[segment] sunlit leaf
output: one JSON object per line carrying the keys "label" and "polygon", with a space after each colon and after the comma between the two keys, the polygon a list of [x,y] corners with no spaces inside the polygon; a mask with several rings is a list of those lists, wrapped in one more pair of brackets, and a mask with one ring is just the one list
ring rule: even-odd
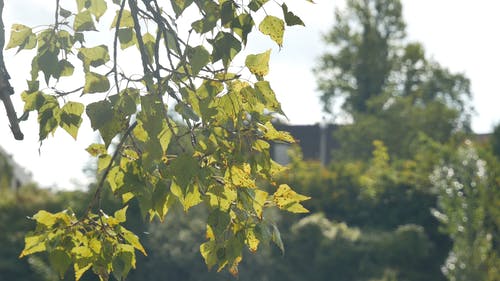
{"label": "sunlit leaf", "polygon": [[284,21],[274,16],[267,15],[264,19],[260,24],[259,29],[263,34],[267,35],[281,47],[283,43],[284,27]]}
{"label": "sunlit leaf", "polygon": [[96,30],[93,19],[92,19],[90,11],[86,10],[77,14],[76,14],[73,26],[73,29],[78,32],[83,31],[94,31]]}
{"label": "sunlit leaf", "polygon": [[110,83],[108,78],[106,76],[93,72],[89,72],[85,74],[85,83],[83,91],[84,95],[86,93],[97,93],[104,92],[108,91],[110,87]]}
{"label": "sunlit leaf", "polygon": [[277,207],[284,210],[295,213],[306,213],[309,211],[303,207],[300,202],[311,199],[310,197],[299,194],[294,191],[286,184],[283,184],[279,186],[277,191],[273,195],[273,200]]}
{"label": "sunlit leaf", "polygon": [[108,48],[106,45],[101,45],[90,48],[80,48],[78,54],[78,58],[83,61],[84,65],[84,66],[87,70],[89,66],[98,67],[107,63],[110,59]]}
{"label": "sunlit leaf", "polygon": [[5,49],[9,49],[17,47],[21,45],[27,41],[30,35],[32,35],[32,29],[24,25],[20,24],[12,24],[10,39]]}
{"label": "sunlit leaf", "polygon": [[[125,28],[130,27],[130,28],[134,27],[134,21],[131,12],[128,10],[124,9],[122,13],[122,15],[120,19],[120,25],[119,23],[120,28]],[[111,25],[111,28],[115,28],[116,27],[119,13],[119,11],[116,11],[116,14]]]}
{"label": "sunlit leaf", "polygon": [[107,5],[105,0],[90,0],[90,5],[88,8],[88,9],[95,17],[98,22],[100,18],[105,13],[107,9]]}
{"label": "sunlit leaf", "polygon": [[102,144],[91,144],[86,150],[89,154],[95,157],[100,155],[108,153],[107,152],[106,147]]}
{"label": "sunlit leaf", "polygon": [[72,102],[70,101],[65,104],[61,109],[60,118],[60,126],[65,130],[75,139],[77,138],[78,131],[81,124],[82,120],[81,116],[84,110],[84,105],[80,103],[76,102]]}
{"label": "sunlit leaf", "polygon": [[217,263],[218,259],[217,255],[216,250],[217,249],[215,241],[208,241],[200,245],[200,252],[203,257],[208,268],[210,269]]}
{"label": "sunlit leaf", "polygon": [[245,65],[247,66],[251,73],[252,73],[259,77],[262,77],[268,74],[269,70],[269,57],[270,59],[271,50],[266,51],[266,52],[254,55],[248,55],[245,61]]}
{"label": "sunlit leaf", "polygon": [[25,246],[19,257],[21,258],[25,256],[44,251],[46,250],[45,240],[43,235],[29,234],[27,235],[26,235],[24,239],[25,243]]}
{"label": "sunlit leaf", "polygon": [[139,240],[138,236],[131,232],[127,230],[123,230],[123,232],[122,233],[125,240],[136,249],[138,250],[146,256],[147,256],[146,252]]}

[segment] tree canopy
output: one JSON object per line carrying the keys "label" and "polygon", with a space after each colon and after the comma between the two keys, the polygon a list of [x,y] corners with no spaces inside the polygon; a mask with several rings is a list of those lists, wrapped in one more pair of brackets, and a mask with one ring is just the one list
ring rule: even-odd
{"label": "tree canopy", "polygon": [[[464,75],[453,73],[426,56],[423,46],[417,42],[408,42],[402,12],[402,6],[400,0],[348,0],[345,10],[337,10],[335,14],[336,22],[331,31],[324,36],[325,42],[333,48],[322,56],[316,70],[324,111],[334,118],[346,113],[354,126],[348,126],[339,134],[338,139],[346,139],[343,150],[348,156],[368,158],[370,154],[372,141],[378,139],[383,141],[393,153],[404,157],[408,156],[420,133],[440,142],[446,142],[456,130],[470,132],[470,117],[472,110],[469,103],[471,95],[470,82]],[[341,105],[341,111],[334,105]]]}
{"label": "tree canopy", "polygon": [[[203,203],[208,214],[206,225],[206,241],[198,247],[208,267],[227,268],[236,276],[244,247],[255,253],[260,243],[272,242],[284,250],[277,226],[265,214],[266,209],[274,207],[294,213],[308,212],[300,203],[310,198],[299,194],[276,177],[285,168],[270,159],[270,141],[293,143],[294,139],[287,133],[276,130],[270,122],[275,114],[284,114],[266,77],[269,71],[270,50],[245,56],[244,67],[235,67],[231,64],[245,46],[251,33],[256,29],[282,47],[285,27],[305,24],[283,3],[254,0],[241,2],[202,0],[179,1],[91,0],[57,1],[52,24],[32,28],[21,23],[14,24],[6,48],[21,51],[31,50],[33,56],[27,88],[21,95],[25,104],[23,118],[36,111],[39,127],[39,141],[44,141],[57,130],[63,129],[76,140],[83,118],[89,118],[93,130],[98,132],[104,142],[90,144],[87,150],[98,162],[99,181],[94,195],[84,215],[78,216],[70,209],[59,212],[40,211],[32,217],[37,223],[36,229],[27,235],[21,257],[47,251],[52,267],[63,277],[71,265],[76,281],[89,269],[105,281],[112,274],[119,280],[123,280],[136,263],[135,251],[147,255],[136,234],[122,226],[126,219],[129,200],[137,200],[143,218],[164,220],[173,205],[181,205],[184,211]],[[104,213],[101,203],[101,195],[106,187],[123,201],[123,207],[112,213]],[[98,35],[110,27],[112,39]],[[110,12],[114,17],[109,23],[102,20]],[[92,101],[88,104],[80,99],[90,96]]]}

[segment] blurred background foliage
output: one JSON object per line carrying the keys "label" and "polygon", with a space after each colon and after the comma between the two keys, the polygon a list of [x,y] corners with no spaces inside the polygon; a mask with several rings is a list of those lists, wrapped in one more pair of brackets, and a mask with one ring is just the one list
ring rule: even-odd
{"label": "blurred background foliage", "polygon": [[[320,59],[316,72],[323,105],[333,123],[345,118],[346,124],[338,127],[334,134],[339,149],[331,150],[333,160],[328,165],[304,160],[299,145],[289,150],[290,168],[281,175],[298,192],[312,197],[305,205],[311,212],[303,216],[270,212],[266,214],[279,224],[286,251],[284,255],[275,247],[261,247],[257,253],[245,253],[238,280],[272,280],[421,281],[435,280],[466,281],[500,281],[500,125],[486,138],[473,135],[470,129],[470,92],[468,79],[462,74],[453,73],[426,56],[422,44],[406,40],[400,0],[348,0],[346,8],[335,13],[336,24],[325,38],[325,43],[334,47]],[[226,273],[208,272],[197,246],[204,240],[206,211],[196,207],[186,215],[181,208],[170,213],[165,222],[144,223],[137,208],[131,203],[126,227],[139,234],[149,256],[138,256],[137,269],[131,272],[126,280],[235,280]],[[41,256],[17,259],[23,245],[23,235],[34,226],[29,217],[39,209],[57,211],[70,206],[77,213],[84,211],[94,190],[91,185],[87,191],[52,191],[31,185],[13,189],[8,185],[12,173],[7,161],[0,159],[0,280],[56,280],[56,275],[48,267],[46,258]],[[105,194],[102,206],[110,209],[118,204],[112,194]],[[90,274],[81,280],[91,280]]]}

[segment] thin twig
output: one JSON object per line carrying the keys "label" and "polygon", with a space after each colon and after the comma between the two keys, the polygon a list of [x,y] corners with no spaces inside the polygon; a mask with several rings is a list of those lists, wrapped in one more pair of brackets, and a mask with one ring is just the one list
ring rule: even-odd
{"label": "thin twig", "polygon": [[112,167],[112,166],[119,154],[121,149],[123,146],[126,140],[133,130],[137,125],[137,121],[135,121],[128,127],[116,148],[108,165],[104,171],[100,180],[98,184],[92,200],[89,204],[86,213],[87,217],[88,216],[93,206],[98,202],[99,206],[99,210],[100,209],[101,199],[101,193],[104,186],[104,182],[108,175]]}
{"label": "thin twig", "polygon": [[125,5],[126,0],[122,0],[117,18],[115,29],[114,39],[113,46],[113,67],[115,86],[116,84],[117,95],[120,92],[118,80],[117,59],[118,34],[122,16]]}

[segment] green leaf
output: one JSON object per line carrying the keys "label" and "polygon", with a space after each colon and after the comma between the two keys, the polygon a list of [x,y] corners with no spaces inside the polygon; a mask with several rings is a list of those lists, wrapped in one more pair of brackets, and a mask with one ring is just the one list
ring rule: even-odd
{"label": "green leaf", "polygon": [[58,78],[59,72],[60,71],[58,65],[58,53],[59,52],[46,50],[38,55],[36,58],[37,58],[37,64],[39,68],[44,74],[45,82],[48,84],[51,76]]}
{"label": "green leaf", "polygon": [[95,17],[97,22],[98,20],[99,22],[100,17],[105,14],[105,13],[107,9],[107,5],[105,0],[90,0],[90,5],[88,8],[88,9]]}
{"label": "green leaf", "polygon": [[59,77],[72,76],[74,71],[74,67],[69,61],[65,60],[62,60],[58,62],[58,70],[56,75],[53,76],[58,79]]}
{"label": "green leaf", "polygon": [[60,7],[59,11],[59,15],[63,17],[63,18],[67,18],[71,16],[72,14],[71,12],[61,7]]}
{"label": "green leaf", "polygon": [[89,7],[91,3],[90,0],[76,0],[77,4],[77,8],[78,12],[82,11],[84,8],[88,8]]}
{"label": "green leaf", "polygon": [[251,0],[248,6],[251,10],[255,12],[259,10],[263,5],[269,1],[270,0]]}
{"label": "green leaf", "polygon": [[202,68],[208,64],[210,60],[210,54],[206,49],[204,46],[201,45],[196,47],[189,49],[188,54],[189,61],[191,62],[191,69],[193,73],[194,76],[198,75],[198,74]]}
{"label": "green leaf", "polygon": [[86,10],[87,11],[80,12],[76,14],[73,26],[73,28],[76,32],[87,31],[96,31],[96,30],[90,11]]}
{"label": "green leaf", "polygon": [[38,110],[39,135],[39,140],[41,141],[47,138],[50,133],[54,133],[59,123],[59,116],[60,110],[59,105],[55,97],[47,95],[44,95],[44,103]]}
{"label": "green leaf", "polygon": [[155,45],[156,39],[152,34],[148,33],[144,34],[142,39],[144,43],[148,57],[149,61],[147,62],[151,63],[154,62],[155,50]]}
{"label": "green leaf", "polygon": [[266,108],[272,111],[274,111],[284,115],[284,113],[281,107],[281,105],[277,99],[275,94],[273,90],[271,89],[270,84],[268,81],[259,81],[254,84],[257,95]]}
{"label": "green leaf", "polygon": [[242,40],[242,42],[245,46],[247,42],[248,33],[249,35],[255,24],[250,14],[243,14],[245,13],[241,14],[231,22],[231,28]]}
{"label": "green leaf", "polygon": [[[134,21],[131,12],[128,10],[124,9],[121,16],[119,26],[121,28],[128,28],[126,27],[133,28],[134,26]],[[111,28],[115,28],[116,27],[119,14],[119,10],[115,12],[117,13],[116,14],[111,25]]]}
{"label": "green leaf", "polygon": [[126,277],[131,269],[135,267],[135,256],[133,248],[129,245],[119,244],[118,247],[117,252],[114,256],[112,262],[112,266],[113,274],[117,280],[125,280]]}
{"label": "green leaf", "polygon": [[267,35],[281,47],[283,43],[284,27],[284,21],[274,16],[267,15],[264,19],[260,24],[259,29],[263,34]]}
{"label": "green leaf", "polygon": [[65,130],[76,140],[79,128],[82,122],[81,116],[84,110],[84,105],[80,103],[76,102],[72,102],[68,102],[62,107],[60,115],[60,126]]}
{"label": "green leaf", "polygon": [[232,60],[241,50],[241,42],[232,35],[232,34],[224,32],[219,32],[215,38],[210,42],[213,46],[212,59],[215,64],[218,60],[222,60],[225,68],[227,68]]}
{"label": "green leaf", "polygon": [[85,69],[88,70],[89,66],[98,67],[107,63],[110,59],[110,58],[107,45],[100,45],[95,47],[89,48],[80,48],[77,56],[83,62],[84,66]]}
{"label": "green leaf", "polygon": [[230,216],[228,212],[222,211],[219,209],[215,209],[209,214],[208,218],[207,223],[211,228],[214,234],[216,239],[219,239],[223,237],[223,235],[226,231],[227,230],[231,220]]}
{"label": "green leaf", "polygon": [[137,41],[133,28],[124,28],[118,30],[118,37],[120,44],[120,46],[122,50],[135,45]]}
{"label": "green leaf", "polygon": [[193,0],[170,0],[172,7],[175,13],[177,18],[183,13],[183,11],[193,3]]}
{"label": "green leaf", "polygon": [[284,2],[282,5],[282,9],[284,16],[285,21],[287,25],[287,26],[300,25],[305,26],[304,22],[297,16],[293,13],[289,11],[287,6]]}
{"label": "green leaf", "polygon": [[269,61],[271,52],[270,48],[269,50],[263,53],[258,54],[254,55],[248,55],[245,61],[245,65],[247,66],[251,73],[252,73],[258,77],[262,77],[268,74],[269,70]]}
{"label": "green leaf", "polygon": [[107,77],[107,76],[92,72],[87,72],[85,75],[85,83],[83,91],[84,94],[89,93],[96,93],[105,92],[109,90],[110,88],[110,83]]}
{"label": "green leaf", "polygon": [[234,1],[230,0],[227,1],[223,2],[222,2],[220,6],[221,25],[225,27],[236,17],[236,5]]}
{"label": "green leaf", "polygon": [[49,255],[49,261],[51,265],[52,268],[55,269],[61,279],[63,279],[66,272],[72,262],[71,258],[66,251],[59,249],[55,249],[55,250],[50,252]]}
{"label": "green leaf", "polygon": [[15,47],[20,46],[27,41],[29,37],[33,34],[32,29],[24,25],[20,24],[13,24],[11,28],[11,32],[10,39],[6,47],[6,49],[10,49]]}
{"label": "green leaf", "polygon": [[274,223],[272,226],[272,241],[276,244],[283,254],[285,253],[285,250],[284,245],[281,238],[280,232],[276,225]]}
{"label": "green leaf", "polygon": [[110,144],[111,140],[126,127],[126,122],[123,122],[120,118],[116,118],[111,104],[108,100],[104,100],[89,104],[86,109],[86,112],[91,122],[91,127],[95,130],[99,130],[100,133],[105,143],[106,148]]}

